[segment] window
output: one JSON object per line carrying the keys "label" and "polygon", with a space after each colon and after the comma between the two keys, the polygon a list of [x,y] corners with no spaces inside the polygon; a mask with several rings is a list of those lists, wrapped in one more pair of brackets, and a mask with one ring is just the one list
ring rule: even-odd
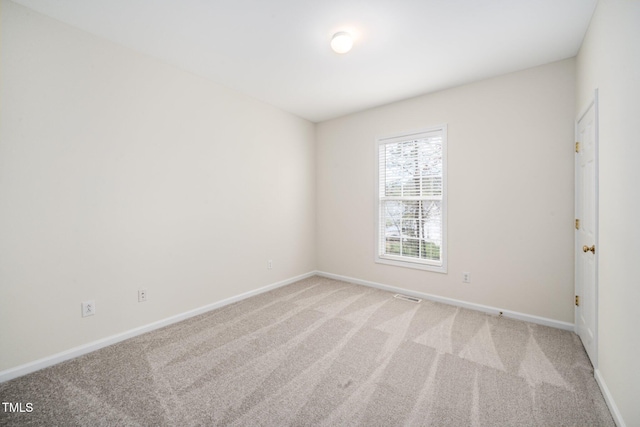
{"label": "window", "polygon": [[376,262],[429,270],[446,273],[446,124],[420,132],[396,135],[378,139],[377,143],[378,153],[378,194],[377,243]]}

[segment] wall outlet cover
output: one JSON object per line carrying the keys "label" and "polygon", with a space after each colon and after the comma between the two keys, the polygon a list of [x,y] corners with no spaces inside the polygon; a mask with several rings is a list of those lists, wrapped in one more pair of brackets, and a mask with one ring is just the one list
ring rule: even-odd
{"label": "wall outlet cover", "polygon": [[85,301],[81,303],[82,311],[82,317],[85,317],[95,315],[96,311],[95,301],[93,300],[88,300],[90,301]]}

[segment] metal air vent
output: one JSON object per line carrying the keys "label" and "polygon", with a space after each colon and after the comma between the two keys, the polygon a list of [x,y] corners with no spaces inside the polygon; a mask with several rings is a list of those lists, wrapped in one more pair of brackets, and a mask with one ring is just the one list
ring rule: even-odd
{"label": "metal air vent", "polygon": [[394,297],[395,298],[399,299],[416,303],[420,303],[422,300],[422,299],[410,296],[399,294],[395,294]]}

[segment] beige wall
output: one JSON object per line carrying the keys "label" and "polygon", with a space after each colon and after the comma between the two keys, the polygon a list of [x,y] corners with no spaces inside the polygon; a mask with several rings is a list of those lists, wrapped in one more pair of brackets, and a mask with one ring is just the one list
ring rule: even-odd
{"label": "beige wall", "polygon": [[[314,124],[170,66],[69,27],[10,2],[2,0],[0,90],[0,371],[307,272],[315,269],[315,173]],[[80,315],[80,302],[89,299],[96,300],[97,315],[83,319]],[[147,288],[150,301],[137,303],[137,289]],[[275,262],[272,271],[266,268],[268,258]]]}
{"label": "beige wall", "polygon": [[[317,126],[318,270],[331,273],[543,317],[573,323],[573,184],[575,96],[574,59],[559,62],[404,101],[321,123]],[[375,184],[375,138],[380,136],[448,123],[448,275],[374,263]],[[472,284],[462,284],[462,271],[471,272]]]}
{"label": "beige wall", "polygon": [[599,371],[627,426],[640,426],[640,408],[638,401],[640,394],[640,369],[637,364],[640,357],[640,310],[637,305],[640,300],[640,280],[638,271],[640,232],[640,168],[637,163],[640,158],[640,142],[636,128],[640,119],[640,1],[600,0],[577,60],[577,110],[583,110],[593,97],[594,88],[599,90],[599,153],[600,157],[599,262]]}

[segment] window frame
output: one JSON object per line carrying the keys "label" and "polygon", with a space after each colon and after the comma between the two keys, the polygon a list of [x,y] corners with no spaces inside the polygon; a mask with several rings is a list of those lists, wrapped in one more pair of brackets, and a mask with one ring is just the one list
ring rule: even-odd
{"label": "window frame", "polygon": [[[448,170],[447,161],[447,139],[448,135],[447,124],[437,125],[415,131],[397,133],[376,138],[375,151],[375,263],[383,264],[442,273],[447,273],[447,224],[448,200],[447,175]],[[383,217],[382,208],[382,201],[380,187],[381,170],[380,163],[380,146],[391,143],[405,141],[409,139],[419,139],[435,132],[440,133],[442,138],[442,195],[441,204],[442,226],[442,243],[440,249],[441,262],[436,264],[432,261],[394,255],[386,255],[382,253],[382,242],[384,238],[381,223]]]}

